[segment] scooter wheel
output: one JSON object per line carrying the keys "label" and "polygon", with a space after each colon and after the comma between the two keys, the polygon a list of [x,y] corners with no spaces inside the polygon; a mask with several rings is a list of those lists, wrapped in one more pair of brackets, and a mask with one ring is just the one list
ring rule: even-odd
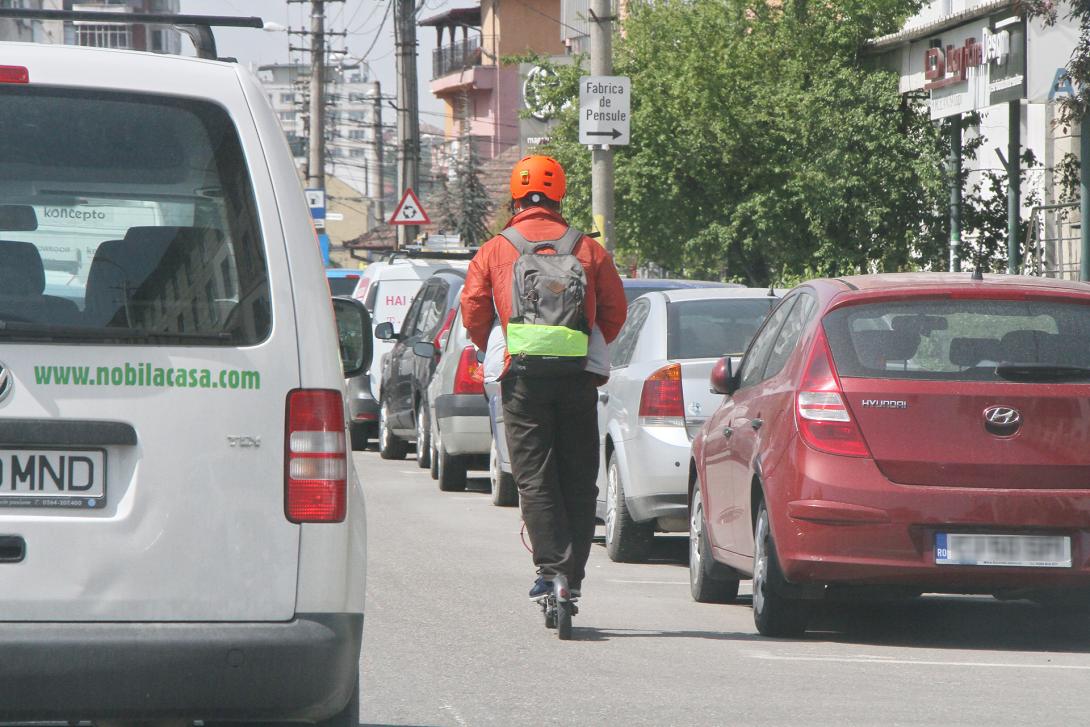
{"label": "scooter wheel", "polygon": [[559,640],[570,640],[572,633],[572,604],[569,602],[560,602],[557,606],[557,622],[556,626]]}

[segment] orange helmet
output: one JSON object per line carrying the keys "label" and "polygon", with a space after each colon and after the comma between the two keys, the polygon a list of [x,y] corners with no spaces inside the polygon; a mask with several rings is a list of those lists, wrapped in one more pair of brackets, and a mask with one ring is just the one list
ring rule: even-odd
{"label": "orange helmet", "polygon": [[566,192],[566,176],[562,167],[554,158],[541,155],[533,155],[525,157],[516,163],[512,171],[510,182],[511,197],[516,200],[521,199],[529,194],[537,192],[556,202],[561,202]]}

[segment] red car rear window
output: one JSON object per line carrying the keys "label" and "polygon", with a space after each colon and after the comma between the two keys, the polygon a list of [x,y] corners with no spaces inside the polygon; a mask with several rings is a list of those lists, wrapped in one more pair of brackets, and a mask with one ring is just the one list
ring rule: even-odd
{"label": "red car rear window", "polygon": [[843,377],[915,379],[966,381],[1017,380],[1019,370],[1026,380],[1058,379],[1090,381],[1090,304],[1037,300],[951,299],[947,298],[876,302],[842,307],[831,312],[823,322],[838,373]]}

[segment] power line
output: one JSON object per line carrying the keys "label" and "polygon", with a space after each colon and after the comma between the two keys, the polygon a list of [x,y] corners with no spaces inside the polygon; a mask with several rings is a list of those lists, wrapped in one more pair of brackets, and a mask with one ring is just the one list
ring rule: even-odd
{"label": "power line", "polygon": [[374,48],[381,34],[383,28],[389,16],[391,8],[396,0],[387,0],[385,12],[373,39],[370,45],[361,57],[361,60],[369,60],[369,55]]}

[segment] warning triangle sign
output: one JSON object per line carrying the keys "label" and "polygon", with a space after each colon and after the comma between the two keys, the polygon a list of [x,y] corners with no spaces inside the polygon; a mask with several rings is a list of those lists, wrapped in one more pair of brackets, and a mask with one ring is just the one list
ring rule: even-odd
{"label": "warning triangle sign", "polygon": [[407,188],[393,215],[389,220],[389,224],[398,225],[418,225],[429,224],[430,220],[417,197],[411,188]]}

